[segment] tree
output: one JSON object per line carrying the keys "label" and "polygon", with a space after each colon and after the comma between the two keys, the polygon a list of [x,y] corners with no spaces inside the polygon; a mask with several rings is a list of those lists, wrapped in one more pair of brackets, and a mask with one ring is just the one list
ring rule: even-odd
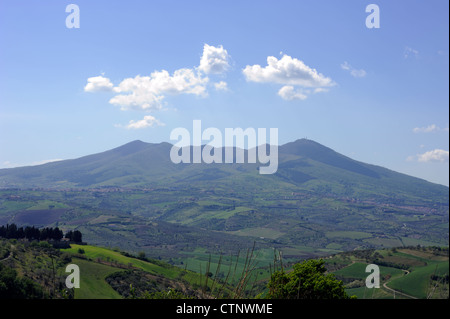
{"label": "tree", "polygon": [[30,279],[26,277],[18,277],[16,270],[6,266],[3,266],[0,262],[0,299],[37,299],[46,297],[41,286],[34,282]]}
{"label": "tree", "polygon": [[323,259],[315,260],[311,259],[294,265],[292,271],[287,274],[284,270],[273,273],[268,284],[269,291],[267,297],[270,299],[347,299],[351,298],[346,293],[342,281],[338,281],[333,274],[325,274],[326,270]]}
{"label": "tree", "polygon": [[145,260],[146,256],[145,252],[144,251],[140,251],[138,254],[138,259]]}
{"label": "tree", "polygon": [[65,236],[65,238],[69,239],[71,242],[73,238],[73,231],[71,230],[67,232]]}
{"label": "tree", "polygon": [[63,232],[57,227],[53,230],[52,239],[60,241],[63,237]]}
{"label": "tree", "polygon": [[67,238],[71,241],[79,243],[80,242],[82,242],[82,233],[80,231],[76,230],[74,231],[70,230],[70,231],[66,233],[65,238]]}
{"label": "tree", "polygon": [[38,229],[33,226],[26,226],[24,231],[25,233],[25,237],[29,240],[39,240],[40,237],[40,233],[39,229]]}
{"label": "tree", "polygon": [[78,243],[81,242],[82,242],[82,234],[79,230],[75,230],[73,233],[73,241]]}
{"label": "tree", "polygon": [[17,226],[14,224],[8,225],[7,223],[6,228],[6,238],[17,238]]}

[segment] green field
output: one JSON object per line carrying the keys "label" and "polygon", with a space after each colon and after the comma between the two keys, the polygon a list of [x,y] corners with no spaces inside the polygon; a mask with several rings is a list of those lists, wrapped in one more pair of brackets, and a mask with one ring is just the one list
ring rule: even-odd
{"label": "green field", "polygon": [[126,256],[117,251],[95,246],[85,245],[80,245],[72,244],[70,249],[62,249],[62,251],[77,255],[80,248],[84,251],[83,255],[90,259],[100,261],[114,265],[118,265],[127,267],[132,266],[143,270],[149,273],[154,274],[163,275],[169,278],[175,278],[182,273],[182,269],[165,264],[157,264],[142,260]]}
{"label": "green field", "polygon": [[361,239],[368,238],[372,237],[372,235],[368,233],[364,232],[354,231],[335,231],[331,232],[327,232],[326,235],[329,238],[333,238],[340,237],[354,239]]}
{"label": "green field", "polygon": [[254,273],[257,280],[266,279],[270,276],[269,265],[273,264],[274,257],[274,253],[272,249],[263,249],[255,250],[252,255],[251,249],[241,251],[237,254],[231,255],[217,253],[213,254],[204,250],[199,248],[192,252],[186,253],[186,256],[182,259],[184,267],[196,273],[204,273],[208,270],[215,275],[217,271],[218,279],[224,279],[228,277],[228,282],[234,284],[239,281],[245,268],[248,253],[249,258],[251,257],[255,269]]}
{"label": "green field", "polygon": [[79,266],[80,270],[80,288],[75,290],[75,299],[119,299],[123,298],[105,281],[106,276],[107,276],[118,271],[117,268],[77,258],[73,258],[73,263]]}
{"label": "green field", "polygon": [[[365,271],[367,264],[363,263],[355,262],[349,266],[335,272],[333,273],[342,277],[344,277],[360,279],[364,279],[370,274]],[[384,276],[388,275],[392,277],[395,276],[399,276],[405,273],[401,270],[396,268],[380,266],[380,276]]]}
{"label": "green field", "polygon": [[247,228],[236,231],[230,232],[230,233],[242,236],[247,236],[274,239],[276,239],[281,236],[285,234],[281,232],[273,229],[260,227],[255,227],[257,228]]}
{"label": "green field", "polygon": [[427,297],[433,290],[434,285],[430,283],[430,275],[432,274],[441,275],[449,273],[449,264],[448,260],[444,262],[430,262],[427,266],[415,268],[411,273],[406,276],[396,278],[389,282],[388,287],[389,287],[407,294],[418,297],[423,299]]}
{"label": "green field", "polygon": [[[448,298],[449,292],[448,282],[449,266],[448,251],[434,250],[431,248],[412,248],[388,249],[364,252],[350,252],[337,255],[326,261],[330,266],[340,268],[332,271],[336,276],[347,284],[349,294],[353,294],[360,298],[388,299],[397,298],[405,299],[416,298],[422,299],[429,298]],[[365,280],[369,274],[365,272],[367,264],[378,264],[385,264],[379,266],[380,272],[380,289],[368,289],[365,285]],[[438,280],[432,280],[432,276],[440,276]],[[388,288],[395,290],[395,294]],[[444,280],[446,275],[447,281]]]}

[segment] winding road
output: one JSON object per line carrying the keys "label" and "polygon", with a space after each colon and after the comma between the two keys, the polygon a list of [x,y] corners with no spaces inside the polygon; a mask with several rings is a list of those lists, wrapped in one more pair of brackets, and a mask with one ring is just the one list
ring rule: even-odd
{"label": "winding road", "polygon": [[[389,282],[385,282],[384,284],[383,282],[383,287],[389,291],[393,293],[394,293],[394,299],[396,294],[399,295],[405,296],[405,297],[413,299],[418,299],[418,298],[401,292],[388,287],[387,288],[387,283]],[[411,272],[407,270],[402,270],[407,273],[405,275],[405,276],[409,274]]]}

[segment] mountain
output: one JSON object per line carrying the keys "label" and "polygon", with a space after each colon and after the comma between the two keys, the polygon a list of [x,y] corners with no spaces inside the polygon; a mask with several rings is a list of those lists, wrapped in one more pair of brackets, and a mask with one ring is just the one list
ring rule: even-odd
{"label": "mountain", "polygon": [[[130,184],[133,177],[142,175],[151,177],[155,174],[162,174],[170,161],[169,157],[163,155],[168,154],[171,145],[167,143],[155,144],[149,144],[139,141],[135,141],[108,151],[83,157],[76,159],[59,161],[36,166],[21,167],[12,169],[0,170],[0,185],[4,186],[31,187],[88,187],[92,186],[121,184],[121,186],[126,186]],[[119,183],[114,180],[124,177],[127,179]]]}
{"label": "mountain", "polygon": [[[109,247],[116,247],[136,253],[143,251],[149,256],[187,263],[193,271],[213,251],[213,258],[219,258],[219,251],[232,253],[256,243],[267,263],[273,261],[273,248],[282,250],[285,260],[320,256],[353,249],[419,245],[448,245],[449,228],[449,188],[378,166],[354,160],[314,141],[300,139],[278,147],[278,169],[275,174],[260,174],[262,163],[235,163],[236,153],[232,164],[203,164],[186,163],[174,164],[169,157],[173,145],[166,143],[153,144],[137,141],[100,153],[75,159],[49,163],[43,165],[0,170],[0,224],[13,223],[22,225],[57,226],[64,230],[79,229],[89,243]],[[191,161],[197,148],[189,147]],[[222,160],[230,149],[222,148]],[[244,150],[245,157],[253,150]]]}
{"label": "mountain", "polygon": [[[246,185],[258,181],[263,184],[270,184],[274,187],[288,184],[312,191],[322,190],[338,195],[355,197],[392,196],[419,197],[425,199],[440,201],[448,195],[448,188],[386,169],[381,167],[356,161],[318,143],[305,138],[279,146],[279,160],[277,173],[270,175],[258,175],[258,164],[225,164],[223,159],[222,164],[174,164],[170,159],[171,144],[163,142],[158,144],[146,143],[138,140],[104,152],[75,159],[48,163],[42,165],[4,169],[0,169],[0,187],[5,188],[11,187],[26,188],[38,187],[53,188],[90,188],[110,186],[123,187],[142,187],[171,186],[184,184],[197,185],[207,182],[220,187],[237,182]],[[224,158],[226,150],[222,148],[222,158]],[[195,150],[191,147],[191,160]]]}

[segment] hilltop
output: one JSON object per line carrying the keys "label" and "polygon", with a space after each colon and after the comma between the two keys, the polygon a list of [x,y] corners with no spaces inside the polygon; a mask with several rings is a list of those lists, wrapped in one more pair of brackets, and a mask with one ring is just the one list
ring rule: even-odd
{"label": "hilltop", "polygon": [[[207,294],[202,294],[202,284],[205,285],[203,277],[199,274],[170,265],[162,261],[149,259],[144,256],[133,256],[117,249],[113,250],[90,245],[71,244],[71,248],[55,249],[45,241],[37,242],[20,241],[13,239],[8,240],[0,238],[0,263],[1,269],[13,269],[18,279],[25,283],[23,292],[19,290],[15,293],[23,293],[14,298],[61,299],[65,298],[84,299],[111,299],[136,298],[155,295],[156,299],[171,291],[183,298],[208,298]],[[79,289],[67,289],[65,281],[69,273],[65,271],[68,264],[76,264],[82,272]],[[0,293],[5,293],[3,286]]]}

